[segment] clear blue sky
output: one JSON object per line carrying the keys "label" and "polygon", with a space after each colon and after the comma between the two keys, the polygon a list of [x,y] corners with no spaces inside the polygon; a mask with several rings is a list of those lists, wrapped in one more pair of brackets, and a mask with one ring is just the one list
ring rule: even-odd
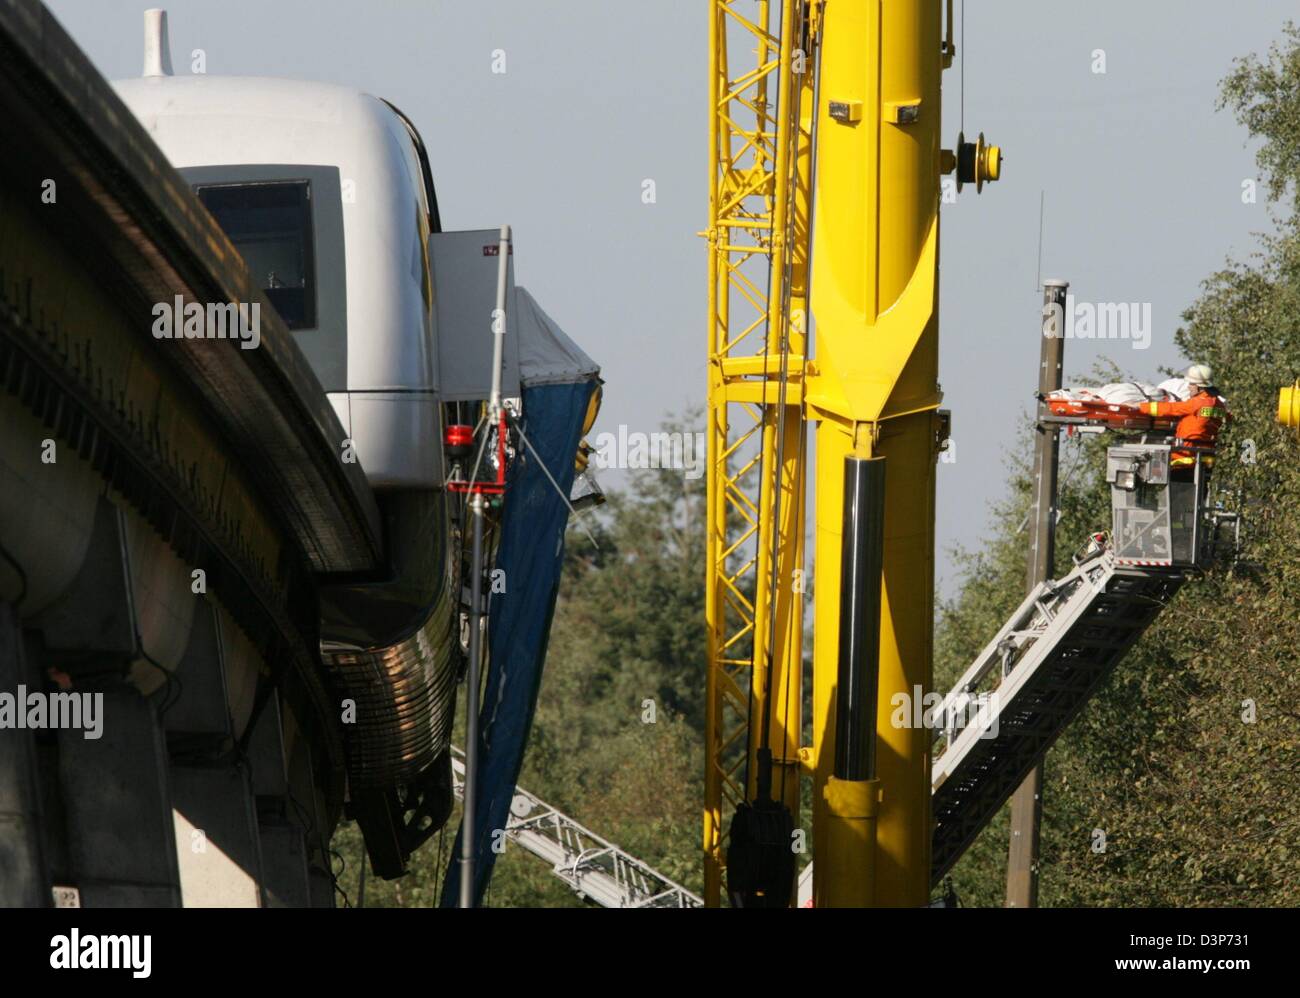
{"label": "clear blue sky", "polygon": [[[608,387],[599,429],[653,430],[665,414],[703,401],[706,261],[700,238],[707,207],[707,6],[700,0],[478,0],[474,3],[322,0],[178,0],[168,4],[175,69],[187,73],[192,49],[203,48],[209,74],[298,76],[350,85],[388,98],[412,116],[430,148],[446,228],[516,226],[519,280],[602,366]],[[965,128],[1004,146],[1005,178],[978,197],[968,192],[943,214],[941,380],[953,415],[957,461],[939,466],[939,576],[951,587],[950,545],[976,545],[1003,486],[1003,457],[1027,411],[1037,367],[1037,263],[1040,190],[1047,200],[1043,274],[1065,278],[1089,301],[1150,301],[1155,334],[1146,352],[1121,342],[1066,342],[1067,372],[1084,373],[1102,356],[1138,377],[1181,362],[1172,343],[1180,314],[1228,253],[1248,254],[1254,231],[1269,228],[1266,205],[1241,203],[1241,182],[1255,176],[1253,154],[1230,115],[1214,111],[1218,83],[1238,55],[1264,50],[1297,11],[1293,0],[1238,0],[1234,4],[1043,0],[968,1],[964,49],[945,81],[945,145],[953,144],[959,126],[961,61],[965,59]],[[140,74],[143,2],[52,0],[48,5],[105,75],[115,79]],[[657,203],[642,204],[641,183],[655,180]],[[490,72],[495,49],[506,52],[507,73]],[[1105,51],[1106,73],[1092,72],[1097,48]]]}

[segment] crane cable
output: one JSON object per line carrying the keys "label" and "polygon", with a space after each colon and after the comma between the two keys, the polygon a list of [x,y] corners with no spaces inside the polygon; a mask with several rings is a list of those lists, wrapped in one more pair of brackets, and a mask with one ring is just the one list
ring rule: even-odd
{"label": "crane cable", "polygon": [[[816,148],[818,113],[820,94],[820,47],[817,39],[812,35],[811,26],[806,24],[813,74],[812,114],[809,135],[810,150],[808,192],[807,248],[805,262],[805,288],[804,351],[805,365],[811,353],[810,349],[812,336],[811,289],[815,200],[817,161]],[[800,435],[797,465],[801,473],[801,480],[796,484],[806,491],[805,465],[807,446],[806,416],[801,409],[801,421],[804,425]],[[794,668],[803,669],[802,655],[799,662],[787,667],[783,695],[786,713],[782,720],[788,725],[789,721],[791,675]],[[790,760],[783,754],[781,776],[781,798],[784,799]],[[802,702],[793,706],[799,719],[798,730],[802,731]],[[793,627],[796,615],[791,614],[786,627]],[[804,530],[802,519],[796,525],[797,529]],[[783,435],[778,439],[783,442]]]}
{"label": "crane cable", "polygon": [[[787,250],[780,282],[779,335],[780,364],[776,418],[776,441],[775,466],[771,468],[774,528],[772,532],[769,571],[774,571],[781,542],[780,531],[781,495],[790,353],[789,316],[793,267],[793,244],[795,227],[800,128],[799,124],[802,84],[801,79],[797,87],[792,80],[787,95],[787,105],[778,112],[789,117],[789,171],[795,182],[788,184],[785,225],[782,237]],[[771,741],[770,737],[773,651],[777,637],[776,628],[778,585],[773,583],[768,590],[768,639],[763,680],[763,708],[759,736],[761,758],[756,799],[771,800]],[[765,468],[765,455],[761,449],[759,461],[759,507],[763,507],[762,496],[769,479],[769,469]],[[793,31],[802,44],[809,24],[803,15],[806,9],[801,5],[797,24],[781,27]],[[767,384],[773,330],[768,326],[764,345],[763,384]],[[785,711],[789,711],[789,671],[785,678]],[[812,186],[810,182],[808,235],[811,239]],[[768,295],[770,301],[775,275],[769,268]],[[782,766],[781,797],[783,801],[787,766]],[[745,788],[749,789],[748,769],[750,754],[747,748]],[[770,403],[764,401],[764,420],[766,424]],[[816,103],[814,99],[813,133],[815,137]],[[753,687],[750,683],[750,710],[752,715]],[[801,462],[805,444],[801,434],[800,447]],[[810,161],[815,167],[815,149],[811,149]],[[753,744],[752,729],[746,743]],[[813,39],[809,36],[808,47],[813,48]],[[788,726],[788,713],[782,718]],[[787,762],[783,749],[782,762]]]}
{"label": "crane cable", "polygon": [[[765,316],[764,327],[762,381],[764,388],[764,400],[761,404],[761,425],[766,427],[768,404],[765,400],[769,369],[771,338],[770,309],[774,275],[770,262],[776,235],[774,225],[767,252],[769,263],[766,279],[766,290],[765,301],[769,303],[769,314]],[[742,788],[742,799],[749,800],[750,762],[753,755],[754,735],[752,720],[754,711],[754,684],[751,678],[748,688],[746,719],[746,739]],[[758,492],[756,510],[761,521],[767,470],[762,433],[759,433],[758,474]],[[765,97],[767,93],[768,79],[764,78],[761,84],[762,90],[756,97],[754,103],[755,126],[756,134],[761,136],[767,118]],[[755,559],[755,596],[763,580],[758,576],[760,529],[756,538]],[[751,674],[758,663],[758,643],[751,638],[752,643],[750,652]],[[753,144],[756,167],[760,161],[761,143],[756,140]],[[766,735],[762,734],[763,742],[761,749],[767,749]],[[771,211],[775,222],[776,205],[774,201]],[[778,107],[778,113],[784,113],[785,109]],[[783,36],[779,28],[777,38]],[[778,43],[778,66],[780,55]],[[780,82],[778,78],[778,101]],[[779,148],[775,152],[779,159]]]}

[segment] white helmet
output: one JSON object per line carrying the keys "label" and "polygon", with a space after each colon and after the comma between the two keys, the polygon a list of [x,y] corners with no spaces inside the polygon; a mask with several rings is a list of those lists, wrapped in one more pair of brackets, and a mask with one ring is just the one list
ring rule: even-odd
{"label": "white helmet", "polygon": [[1187,369],[1186,376],[1187,381],[1194,386],[1199,387],[1205,387],[1212,385],[1212,373],[1211,369],[1208,365],[1200,364],[1194,364]]}

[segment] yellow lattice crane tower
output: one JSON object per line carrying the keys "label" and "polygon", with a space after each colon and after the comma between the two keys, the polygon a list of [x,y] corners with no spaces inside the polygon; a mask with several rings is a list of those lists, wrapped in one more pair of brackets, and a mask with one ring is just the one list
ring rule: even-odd
{"label": "yellow lattice crane tower", "polygon": [[757,797],[763,729],[772,755],[772,793],[794,817],[798,810],[801,725],[802,586],[795,586],[803,561],[804,512],[803,331],[797,318],[806,315],[807,226],[810,161],[810,121],[794,113],[797,104],[811,108],[812,74],[797,64],[795,20],[803,5],[791,0],[752,3],[718,0],[712,3],[710,267],[708,584],[706,602],[709,637],[705,843],[706,903],[719,903],[726,842],[724,823],[736,807]]}
{"label": "yellow lattice crane tower", "polygon": [[[941,173],[957,170],[960,183],[998,179],[998,147],[960,141],[955,155],[940,148],[940,74],[953,58],[951,2],[930,0],[711,0],[709,302],[708,718],[704,836],[706,903],[720,904],[724,878],[733,905],[785,905],[791,901],[801,776],[813,778],[814,897],[817,905],[923,905],[930,891],[929,730],[891,725],[895,693],[913,699],[931,688],[935,461],[947,431],[938,409],[937,248]],[[803,609],[815,573],[812,717],[802,719]],[[811,573],[804,562],[806,475],[815,468],[815,554]]]}

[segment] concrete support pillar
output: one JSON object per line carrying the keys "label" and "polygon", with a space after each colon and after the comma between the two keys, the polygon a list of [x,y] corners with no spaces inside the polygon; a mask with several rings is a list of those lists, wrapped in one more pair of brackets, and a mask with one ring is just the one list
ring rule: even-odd
{"label": "concrete support pillar", "polygon": [[259,823],[259,828],[266,884],[267,906],[289,908],[309,907],[311,903],[308,874],[307,849],[303,829],[296,821],[272,820]]}
{"label": "concrete support pillar", "polygon": [[149,906],[162,908],[181,904],[180,883],[168,790],[168,760],[164,737],[154,706],[132,687],[117,681],[102,683],[103,705],[102,737],[86,739],[82,730],[58,731],[58,780],[66,818],[69,874],[74,885],[80,887],[83,907]]}
{"label": "concrete support pillar", "polygon": [[[167,784],[168,756],[163,730],[154,705],[123,677],[128,664],[139,657],[139,623],[131,587],[123,513],[106,498],[98,500],[92,533],[78,574],[60,596],[27,623],[37,638],[41,667],[57,667],[73,693],[102,697],[97,737],[86,730],[62,729],[50,737],[48,756],[48,812],[43,835],[47,848],[58,850],[49,862],[59,882],[79,888],[83,907],[178,906],[180,894]],[[38,688],[46,682],[43,674],[35,679]]]}
{"label": "concrete support pillar", "polygon": [[278,694],[273,692],[269,697],[249,741],[247,758],[251,767],[260,818],[259,828],[262,846],[268,906],[277,907],[308,907],[311,903],[308,869],[309,844],[306,835],[315,824],[314,797],[310,791],[310,770],[307,776],[307,784],[296,793],[292,790],[286,745],[286,716]]}
{"label": "concrete support pillar", "polygon": [[204,599],[198,602],[187,648],[176,673],[182,693],[167,711],[165,722],[173,760],[170,775],[174,830],[185,907],[259,907],[263,905],[263,862],[251,768],[234,753],[226,651],[220,620],[213,605]]}
{"label": "concrete support pillar", "polygon": [[262,864],[256,812],[249,775],[242,766],[222,764],[209,767],[174,765],[171,770],[171,800],[174,810],[174,835],[185,907],[262,907]]}
{"label": "concrete support pillar", "polygon": [[309,879],[310,901],[312,907],[321,908],[335,908],[335,891],[332,877],[322,868],[318,866],[312,866],[309,872]]}
{"label": "concrete support pillar", "polygon": [[283,721],[278,693],[272,691],[255,723],[252,735],[248,738],[247,757],[252,775],[254,792],[260,798],[288,798],[288,778],[283,737]]}
{"label": "concrete support pillar", "polygon": [[187,647],[176,671],[175,678],[181,692],[167,710],[163,721],[172,753],[206,752],[213,754],[227,748],[232,735],[231,718],[220,624],[213,603],[201,598],[196,604]]}
{"label": "concrete support pillar", "polygon": [[283,787],[267,787],[280,793],[259,798],[264,851],[273,851],[276,860],[267,859],[267,888],[273,904],[298,907],[313,906],[308,870],[314,861],[328,863],[327,844],[322,840],[310,751],[291,713],[277,699],[274,704],[279,722],[276,737],[270,737],[269,725],[258,732],[268,735],[258,742],[263,767],[276,777],[284,775]]}
{"label": "concrete support pillar", "polygon": [[[42,907],[51,904],[51,882],[44,846],[40,782],[34,732],[26,729],[0,728],[0,907]],[[39,686],[39,678],[29,671],[24,651],[22,633],[16,611],[10,603],[0,603],[0,692],[14,693],[20,685]]]}

